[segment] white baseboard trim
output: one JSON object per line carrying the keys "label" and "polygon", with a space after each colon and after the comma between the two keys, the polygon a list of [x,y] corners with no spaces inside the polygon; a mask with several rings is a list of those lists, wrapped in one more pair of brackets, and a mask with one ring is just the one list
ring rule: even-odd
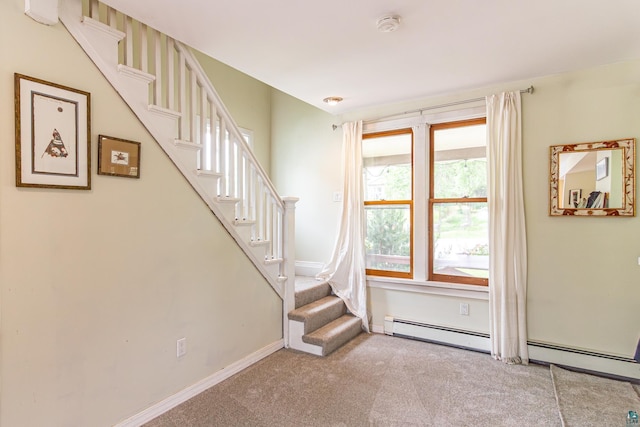
{"label": "white baseboard trim", "polygon": [[406,320],[402,320],[388,316],[385,319],[384,334],[418,339],[426,341],[446,344],[467,349],[485,352],[490,352],[491,348],[490,342],[488,334],[479,333],[434,325],[430,325]]}
{"label": "white baseboard trim", "polygon": [[[640,364],[628,357],[602,353],[535,341],[528,341],[529,361],[546,364],[554,364],[602,375],[623,379],[640,380]],[[428,324],[386,316],[384,322],[383,333],[390,335],[421,340],[489,353],[491,349],[489,334],[481,333]],[[380,326],[375,327],[374,331],[380,330]]]}
{"label": "white baseboard trim", "polygon": [[372,324],[371,328],[371,332],[374,333],[381,334],[385,334],[385,330],[383,326]]}
{"label": "white baseboard trim", "polygon": [[630,358],[588,351],[564,347],[529,340],[528,345],[529,357],[530,361],[554,364],[567,367],[575,368],[585,371],[604,374],[622,379],[631,379],[640,380],[640,364]]}
{"label": "white baseboard trim", "polygon": [[115,425],[115,427],[137,427],[152,420],[202,392],[221,382],[235,374],[243,370],[284,347],[284,340],[279,340],[237,361],[206,378],[161,401],[141,412]]}
{"label": "white baseboard trim", "polygon": [[314,277],[319,273],[320,273],[324,265],[324,264],[320,262],[304,261],[295,261],[295,272],[297,276],[301,276]]}

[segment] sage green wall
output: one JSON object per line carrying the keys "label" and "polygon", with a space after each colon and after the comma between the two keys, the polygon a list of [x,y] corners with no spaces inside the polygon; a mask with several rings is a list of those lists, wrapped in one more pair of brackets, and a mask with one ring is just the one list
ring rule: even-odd
{"label": "sage green wall", "polygon": [[333,202],[333,192],[343,192],[341,145],[342,145],[342,129],[332,130],[332,124],[340,122],[334,116],[275,89],[272,96],[272,180],[281,195],[300,197],[296,207],[296,260],[323,263],[328,262],[334,246],[341,207],[341,203]]}
{"label": "sage green wall", "polygon": [[253,131],[254,137],[253,152],[268,175],[270,171],[271,103],[271,87],[212,58],[194,50],[194,54],[207,74],[213,85],[238,126]]}
{"label": "sage green wall", "polygon": [[[535,87],[535,94],[523,94],[523,150],[524,186],[528,241],[528,339],[631,357],[640,336],[640,267],[637,260],[640,255],[640,218],[577,218],[548,216],[549,145],[588,142],[640,136],[640,60],[518,82],[512,82],[467,92],[356,111],[337,118],[325,118],[326,113],[311,109],[299,101],[281,96],[276,100],[280,113],[274,113],[273,161],[276,185],[283,188],[295,188],[303,203],[313,208],[298,211],[297,222],[303,226],[297,228],[298,260],[325,262],[331,256],[333,237],[322,243],[322,236],[336,236],[339,211],[329,198],[341,186],[336,165],[339,160],[341,137],[327,129],[331,122],[373,118],[422,107],[484,96],[489,93]],[[385,314],[460,328],[488,332],[488,303],[483,301],[373,288],[369,294],[374,326],[382,327]],[[471,317],[459,316],[459,302],[469,302]],[[290,128],[284,124],[290,116],[293,123]],[[294,159],[298,166],[288,167]]]}
{"label": "sage green wall", "polygon": [[[137,413],[282,338],[281,301],[219,223],[61,24],[49,28],[25,17],[23,0],[0,1],[0,216],[0,426],[109,426]],[[14,173],[14,71],[92,93],[92,189],[88,191],[16,188]],[[141,178],[136,180],[96,175],[98,133],[141,141]],[[176,339],[187,337],[187,356],[176,359]]]}

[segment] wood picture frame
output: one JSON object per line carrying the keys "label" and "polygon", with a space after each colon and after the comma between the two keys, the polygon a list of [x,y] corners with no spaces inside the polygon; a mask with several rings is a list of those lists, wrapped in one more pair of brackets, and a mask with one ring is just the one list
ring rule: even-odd
{"label": "wood picture frame", "polygon": [[124,139],[103,135],[99,135],[98,146],[98,174],[131,178],[140,178],[140,153],[141,143]]}
{"label": "wood picture frame", "polygon": [[[557,216],[635,217],[635,156],[636,138],[550,146],[549,205],[549,216]],[[570,205],[571,197],[565,187],[581,189],[581,203],[576,207]]]}
{"label": "wood picture frame", "polygon": [[90,93],[16,73],[14,73],[16,187],[54,188],[87,190],[91,189],[91,177],[90,166],[91,160]]}

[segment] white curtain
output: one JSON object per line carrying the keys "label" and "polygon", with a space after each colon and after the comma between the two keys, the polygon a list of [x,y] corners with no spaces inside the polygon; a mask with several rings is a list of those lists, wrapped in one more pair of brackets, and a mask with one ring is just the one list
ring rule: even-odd
{"label": "white curtain", "polygon": [[487,151],[489,175],[489,185],[488,198],[490,223],[489,228],[490,264],[489,268],[490,334],[493,357],[506,363],[528,363],[526,312],[527,264],[525,220],[523,196],[521,143],[521,100],[519,92],[507,92],[487,97]]}
{"label": "white curtain", "polygon": [[337,296],[344,300],[350,312],[362,320],[363,329],[369,333],[369,325],[367,313],[366,278],[365,268],[364,227],[364,197],[362,177],[362,121],[343,124],[343,165],[344,177],[343,202],[339,233],[331,260],[316,277],[320,279],[327,280]]}

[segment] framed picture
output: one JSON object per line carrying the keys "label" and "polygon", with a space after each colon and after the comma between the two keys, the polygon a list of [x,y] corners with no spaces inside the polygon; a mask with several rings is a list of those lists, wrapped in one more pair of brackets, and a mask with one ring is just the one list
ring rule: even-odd
{"label": "framed picture", "polygon": [[90,159],[90,93],[15,73],[14,78],[15,101],[16,175],[16,186],[23,187],[60,188],[89,190],[91,186]]}
{"label": "framed picture", "polygon": [[608,176],[608,163],[609,157],[605,157],[596,163],[596,180],[600,180]]}
{"label": "framed picture", "polygon": [[140,143],[123,139],[102,135],[100,134],[98,144],[98,174],[103,175],[108,175],[132,178],[140,178]]}

